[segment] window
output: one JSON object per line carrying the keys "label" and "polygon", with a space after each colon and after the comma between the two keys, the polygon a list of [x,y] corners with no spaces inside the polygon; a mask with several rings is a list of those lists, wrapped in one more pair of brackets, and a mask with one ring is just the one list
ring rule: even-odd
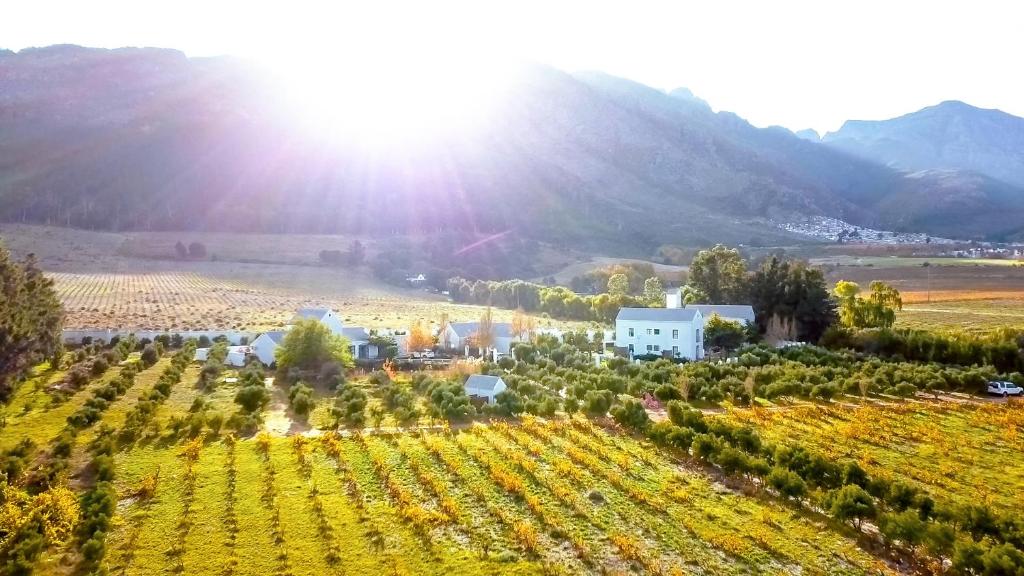
{"label": "window", "polygon": [[628,332],[629,337],[634,337],[634,328],[630,328],[629,327]]}
{"label": "window", "polygon": [[653,331],[654,335],[660,335],[660,329],[654,329]]}
{"label": "window", "polygon": [[646,331],[647,335],[652,335],[652,329],[650,328],[649,327]]}
{"label": "window", "polygon": [[649,344],[646,347],[647,351],[650,352],[653,350],[653,346]]}
{"label": "window", "polygon": [[677,356],[678,357],[680,355],[678,346],[672,346],[672,352],[673,356]]}
{"label": "window", "polygon": [[655,345],[654,344],[653,349],[655,352],[659,352],[660,351],[660,347],[659,345]]}
{"label": "window", "polygon": [[678,339],[679,335],[679,330],[677,329],[673,329],[672,332],[672,338],[674,339]]}
{"label": "window", "polygon": [[633,344],[629,344],[628,347],[629,354],[632,355],[634,352],[634,346]]}

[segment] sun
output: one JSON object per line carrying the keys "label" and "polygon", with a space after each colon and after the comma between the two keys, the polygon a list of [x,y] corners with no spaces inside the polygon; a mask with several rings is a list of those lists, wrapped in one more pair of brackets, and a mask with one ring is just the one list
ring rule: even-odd
{"label": "sun", "polygon": [[414,42],[400,44],[382,42],[366,46],[358,52],[341,49],[292,54],[289,58],[279,60],[273,68],[288,103],[299,119],[318,134],[371,146],[426,145],[445,136],[480,128],[499,105],[514,75],[514,67],[507,60],[490,53],[484,55],[467,49],[455,51],[428,45],[416,46]]}

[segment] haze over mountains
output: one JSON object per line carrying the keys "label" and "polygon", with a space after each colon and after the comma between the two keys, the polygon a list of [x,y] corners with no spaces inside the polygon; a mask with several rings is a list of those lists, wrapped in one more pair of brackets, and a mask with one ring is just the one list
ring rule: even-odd
{"label": "haze over mountains", "polygon": [[105,50],[56,46],[0,55],[0,219],[103,229],[204,229],[277,232],[394,234],[460,231],[472,236],[500,233],[578,247],[640,253],[662,244],[779,243],[794,239],[770,222],[822,214],[866,226],[944,236],[1003,240],[1024,238],[1024,175],[1019,117],[944,104],[910,123],[914,115],[879,123],[851,122],[820,142],[781,128],[757,129],[733,113],[717,112],[684,88],[667,94],[630,81],[597,73],[569,74],[537,64],[523,68],[484,126],[441,134],[427,146],[374,149],[294,120],[280,91],[258,68],[231,58],[189,59],[177,51],[156,49]]}
{"label": "haze over mountains", "polygon": [[905,170],[963,170],[974,171],[1024,188],[1024,119],[997,110],[981,109],[959,101],[946,101],[894,119],[879,121],[847,121],[838,131],[826,134],[823,140],[834,147]]}

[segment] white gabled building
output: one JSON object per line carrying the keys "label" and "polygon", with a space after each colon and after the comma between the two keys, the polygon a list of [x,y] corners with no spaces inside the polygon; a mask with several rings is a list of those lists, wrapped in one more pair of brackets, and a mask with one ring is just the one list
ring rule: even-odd
{"label": "white gabled building", "polygon": [[260,334],[250,345],[253,354],[259,359],[261,363],[267,366],[272,366],[275,362],[275,354],[278,347],[283,341],[286,331],[273,331]]}
{"label": "white gabled building", "polygon": [[[463,350],[466,346],[470,346],[473,339],[478,333],[480,329],[480,322],[451,322],[446,325],[438,338],[444,347],[459,351]],[[493,346],[499,354],[509,354],[512,343],[519,340],[512,331],[511,323],[492,323]]]}
{"label": "white gabled building", "polygon": [[313,319],[328,327],[334,334],[343,335],[343,323],[339,316],[331,309],[327,308],[301,308],[297,312],[290,323],[291,325],[302,319]]}
{"label": "white gabled building", "polygon": [[703,335],[704,320],[700,310],[691,308],[621,308],[616,318],[615,347],[630,357],[652,354],[675,358],[695,360],[704,358]]}
{"label": "white gabled building", "polygon": [[464,387],[466,395],[471,398],[484,399],[489,404],[494,404],[497,395],[506,390],[507,386],[500,377],[488,375],[474,374],[469,377],[465,382]]}

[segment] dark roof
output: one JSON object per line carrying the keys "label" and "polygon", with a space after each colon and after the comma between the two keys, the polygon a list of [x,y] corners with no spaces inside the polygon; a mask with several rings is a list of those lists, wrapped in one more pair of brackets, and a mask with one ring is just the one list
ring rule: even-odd
{"label": "dark roof", "polygon": [[708,320],[712,314],[717,314],[721,317],[726,318],[741,318],[752,323],[755,319],[754,311],[751,305],[722,305],[700,304],[687,304],[686,308],[696,309],[700,311],[703,317]]}
{"label": "dark roof", "polygon": [[[479,330],[480,322],[454,322],[449,324],[459,338],[464,338],[472,335]],[[509,338],[513,337],[511,323],[492,323],[494,337]]]}
{"label": "dark roof", "polygon": [[495,376],[476,374],[469,377],[465,383],[465,388],[472,388],[478,390],[484,390],[493,391],[499,382],[503,382],[500,377]]}
{"label": "dark roof", "polygon": [[697,310],[690,308],[621,308],[616,318],[617,321],[644,321],[667,322],[688,322],[693,321],[697,314]]}

